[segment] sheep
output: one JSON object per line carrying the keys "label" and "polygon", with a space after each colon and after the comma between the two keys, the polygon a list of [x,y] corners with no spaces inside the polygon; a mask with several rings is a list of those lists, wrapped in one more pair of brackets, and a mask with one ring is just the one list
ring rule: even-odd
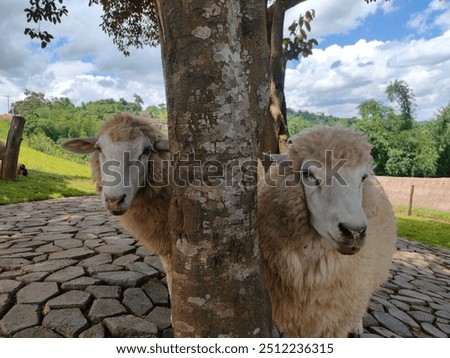
{"label": "sheep", "polygon": [[[2,141],[0,139],[0,174],[2,170],[2,163],[5,158],[6,150],[6,144]],[[19,175],[28,176],[28,171],[25,165],[21,163],[18,163],[17,166],[17,170],[16,175],[19,176]]]}
{"label": "sheep", "polygon": [[160,257],[166,272],[170,292],[171,273],[170,266],[170,255],[172,250],[167,218],[171,196],[171,192],[168,181],[162,180],[164,161],[168,162],[170,157],[167,138],[154,126],[144,119],[126,114],[121,114],[113,117],[105,122],[100,129],[97,137],[91,138],[76,138],[67,140],[61,144],[62,148],[80,154],[92,153],[89,161],[92,171],[92,178],[96,185],[96,191],[101,195],[104,206],[111,214],[119,216],[121,223],[141,242],[151,251]]}
{"label": "sheep", "polygon": [[342,128],[319,127],[310,129],[290,138],[288,142],[287,161],[272,167],[258,187],[258,217],[261,254],[264,262],[266,287],[271,300],[273,320],[281,332],[290,337],[346,337],[352,333],[360,334],[363,330],[362,321],[372,294],[388,276],[389,268],[396,245],[396,227],[392,206],[371,169],[371,146],[364,135]]}

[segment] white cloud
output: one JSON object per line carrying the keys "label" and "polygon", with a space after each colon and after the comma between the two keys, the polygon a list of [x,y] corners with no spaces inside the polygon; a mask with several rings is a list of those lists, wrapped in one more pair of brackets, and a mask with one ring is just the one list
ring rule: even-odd
{"label": "white cloud", "polygon": [[450,29],[450,2],[443,0],[431,0],[427,8],[423,11],[412,14],[409,21],[408,20],[407,26],[421,34],[424,34],[433,29],[437,28],[444,31]]}
{"label": "white cloud", "polygon": [[315,50],[314,55],[305,59],[294,69],[287,69],[286,86],[287,107],[319,112],[323,112],[337,116],[350,117],[357,114],[357,106],[365,100],[373,98],[386,102],[386,96],[384,91],[389,82],[395,79],[403,79],[410,85],[416,96],[418,108],[418,120],[429,119],[441,107],[447,105],[450,98],[450,47],[446,44],[450,43],[450,30],[440,36],[427,40],[419,40],[399,42],[392,42],[370,41],[361,40],[352,45],[342,47],[337,45],[331,46],[323,50]]}
{"label": "white cloud", "polygon": [[311,38],[317,38],[331,34],[347,33],[361,25],[366,17],[376,12],[380,7],[386,12],[392,10],[392,5],[385,5],[383,1],[374,2],[369,4],[362,0],[342,0],[338,1],[322,0],[315,0],[311,2],[307,1],[300,4],[291,9],[286,13],[285,20],[285,33],[288,34],[287,27],[302,14],[311,9],[315,9],[316,16],[312,23]]}
{"label": "white cloud", "polygon": [[[40,49],[37,41],[31,41],[23,32],[24,28],[35,26],[27,24],[23,10],[28,4],[18,1],[0,0],[0,31],[5,34],[0,45],[0,86],[4,93],[13,96],[13,101],[23,98],[23,90],[28,89],[44,93],[49,97],[69,97],[75,104],[106,98],[134,100],[133,94],[138,93],[146,104],[158,104],[165,101],[164,84],[162,70],[160,48],[132,49],[130,57],[126,57],[118,51],[112,41],[99,27],[102,10],[100,6],[88,7],[86,1],[67,4],[69,15],[62,18],[62,23],[55,26],[44,22],[41,27],[53,34],[55,38],[46,49]],[[6,100],[4,106],[0,104],[0,112],[6,112]]]}

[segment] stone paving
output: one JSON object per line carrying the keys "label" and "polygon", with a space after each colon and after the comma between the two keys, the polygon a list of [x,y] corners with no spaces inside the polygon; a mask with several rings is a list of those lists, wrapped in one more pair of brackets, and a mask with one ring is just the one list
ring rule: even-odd
{"label": "stone paving", "polygon": [[[0,337],[173,337],[170,316],[170,303],[164,273],[159,259],[138,243],[123,228],[116,218],[110,215],[103,209],[99,199],[95,197],[79,197],[0,206]],[[432,248],[401,239],[393,261],[390,280],[372,298],[364,323],[365,332],[361,337],[450,337],[450,251]]]}

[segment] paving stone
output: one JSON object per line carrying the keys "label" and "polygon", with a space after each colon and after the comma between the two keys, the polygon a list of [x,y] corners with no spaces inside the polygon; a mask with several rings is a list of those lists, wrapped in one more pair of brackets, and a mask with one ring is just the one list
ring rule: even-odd
{"label": "paving stone", "polygon": [[129,264],[134,262],[140,259],[141,258],[137,255],[132,254],[128,254],[118,258],[113,261],[113,264],[117,265],[126,266]]}
{"label": "paving stone", "polygon": [[382,337],[389,338],[400,338],[400,336],[389,330],[383,327],[377,326],[374,326],[370,327],[370,330],[377,334],[381,335]]}
{"label": "paving stone", "polygon": [[148,264],[148,265],[153,267],[162,273],[165,273],[164,268],[159,257],[155,256],[146,256],[144,259],[144,263]]}
{"label": "paving stone", "polygon": [[72,238],[73,234],[52,233],[43,233],[41,234],[36,236],[36,239],[38,239],[43,241],[50,242],[61,240],[68,239]]}
{"label": "paving stone", "polygon": [[27,273],[36,272],[43,272],[41,271],[50,272],[54,272],[62,269],[69,266],[73,265],[77,263],[77,261],[72,259],[63,259],[61,260],[54,260],[41,262],[24,266],[23,271]]}
{"label": "paving stone", "polygon": [[46,241],[30,239],[30,241],[25,242],[21,242],[14,245],[13,248],[29,248],[27,247],[35,248],[48,243]]}
{"label": "paving stone", "polygon": [[10,307],[11,303],[11,296],[7,294],[0,294],[0,319],[5,314]]}
{"label": "paving stone", "polygon": [[154,256],[154,253],[153,253],[145,247],[144,246],[141,246],[136,250],[136,254],[144,258],[145,257],[150,256]]}
{"label": "paving stone", "polygon": [[42,324],[45,327],[49,328],[66,337],[75,337],[89,326],[88,322],[82,313],[78,308],[70,308],[68,309],[59,309],[51,310],[44,318]]}
{"label": "paving stone", "polygon": [[441,317],[446,319],[450,320],[450,311],[446,310],[439,310],[435,312],[435,316]]}
{"label": "paving stone", "polygon": [[390,301],[391,305],[392,304],[396,307],[400,309],[401,310],[405,311],[409,311],[409,309],[410,305],[408,303],[392,299]]}
{"label": "paving stone", "polygon": [[363,327],[367,327],[375,325],[378,325],[378,321],[369,313],[366,313],[363,318]]}
{"label": "paving stone", "polygon": [[112,285],[116,285],[122,287],[136,287],[141,285],[144,281],[146,277],[144,274],[136,272],[124,271],[117,272],[101,272],[94,276],[99,279],[100,279],[108,284]]}
{"label": "paving stone", "polygon": [[424,332],[429,334],[434,337],[439,338],[445,338],[449,337],[443,332],[429,323],[422,323],[421,325]]}
{"label": "paving stone", "polygon": [[45,277],[49,275],[49,273],[47,272],[34,272],[27,274],[18,277],[15,279],[25,284],[32,283],[30,282],[42,281]]}
{"label": "paving stone", "polygon": [[52,274],[45,279],[45,281],[50,281],[62,283],[62,282],[66,282],[79,277],[83,276],[85,273],[83,268],[78,266],[70,266],[63,269]]}
{"label": "paving stone", "polygon": [[18,281],[9,279],[4,279],[0,280],[0,294],[11,293],[12,293],[18,290],[22,285],[22,283]]}
{"label": "paving stone", "polygon": [[421,322],[425,322],[432,323],[434,320],[434,316],[429,313],[421,311],[410,311],[407,313],[417,321]]}
{"label": "paving stone", "polygon": [[68,249],[63,251],[52,253],[49,256],[49,260],[66,259],[83,259],[91,256],[95,254],[95,251],[92,250],[84,247],[79,247],[81,248],[76,248]]}
{"label": "paving stone", "polygon": [[390,307],[388,310],[389,314],[390,314],[395,318],[404,323],[413,330],[415,331],[419,331],[420,330],[420,326],[411,316],[395,307]]}
{"label": "paving stone", "polygon": [[39,308],[37,305],[21,304],[17,304],[12,307],[0,321],[0,333],[7,337],[11,336],[15,333],[29,327],[35,326],[39,324],[40,317],[39,314]]}
{"label": "paving stone", "polygon": [[100,323],[99,323],[82,332],[79,336],[79,338],[104,338],[105,336],[105,330],[104,326]]}
{"label": "paving stone", "polygon": [[47,328],[40,326],[36,326],[34,327],[28,328],[21,331],[17,333],[12,337],[16,338],[62,338],[62,336]]}
{"label": "paving stone", "polygon": [[59,291],[57,283],[53,282],[32,282],[18,291],[16,297],[17,303],[22,304],[41,304],[45,302],[49,299],[57,295]]}
{"label": "paving stone", "polygon": [[412,335],[407,326],[403,323],[389,314],[384,312],[379,312],[373,311],[375,312],[372,312],[373,317],[383,326],[389,330],[402,337],[412,337]]}
{"label": "paving stone", "polygon": [[142,273],[143,274],[147,277],[156,277],[160,275],[160,272],[147,264],[142,262],[134,262],[130,263],[126,266],[128,270]]}
{"label": "paving stone", "polygon": [[136,338],[141,337],[157,337],[158,330],[155,324],[144,319],[130,315],[117,317],[107,318],[104,321],[107,328],[113,337],[119,337]]}
{"label": "paving stone", "polygon": [[49,233],[53,232],[60,233],[69,234],[78,232],[79,229],[68,225],[48,225],[44,227],[42,227],[42,231],[45,233]]}
{"label": "paving stone", "polygon": [[410,283],[415,286],[419,289],[423,289],[428,290],[434,292],[438,292],[442,290],[443,289],[439,286],[433,283],[419,279],[415,279],[414,281],[413,279]]}
{"label": "paving stone", "polygon": [[84,241],[84,246],[89,248],[92,249],[93,249],[103,244],[103,240],[99,239],[89,239]]}
{"label": "paving stone", "polygon": [[0,271],[0,282],[1,280],[10,279],[14,279],[19,276],[23,275],[23,272],[20,270],[17,270],[13,271],[6,271],[4,272]]}
{"label": "paving stone", "polygon": [[148,315],[147,314],[146,320],[155,323],[160,331],[164,330],[172,326],[171,317],[171,311],[169,308],[156,306]]}
{"label": "paving stone", "polygon": [[411,304],[412,305],[421,305],[425,306],[426,304],[426,302],[422,300],[415,298],[407,296],[395,295],[391,295],[391,298],[396,300]]}
{"label": "paving stone", "polygon": [[62,283],[61,288],[64,290],[83,290],[87,287],[93,285],[101,283],[101,280],[94,278],[83,276],[64,283]]}
{"label": "paving stone", "polygon": [[90,286],[86,287],[85,291],[91,294],[96,298],[108,298],[119,299],[121,294],[121,288],[118,286],[111,286],[93,285],[95,286]]}
{"label": "paving stone", "polygon": [[129,245],[125,245],[116,244],[112,245],[104,245],[96,247],[94,250],[99,253],[104,253],[111,254],[115,256],[120,256],[128,254],[135,251],[135,247]]}
{"label": "paving stone", "polygon": [[448,335],[450,335],[450,324],[443,323],[439,322],[436,323],[436,324],[439,329],[443,332]]}
{"label": "paving stone", "polygon": [[151,280],[142,286],[142,288],[145,292],[150,298],[155,305],[168,305],[169,301],[169,297],[167,287],[160,282],[156,279],[151,279]]}
{"label": "paving stone", "polygon": [[64,240],[59,240],[55,242],[55,245],[61,248],[66,249],[81,247],[83,246],[83,242],[81,240],[73,239],[62,239]]}
{"label": "paving stone", "polygon": [[90,275],[94,276],[102,272],[115,272],[122,271],[124,267],[112,264],[104,264],[102,265],[90,266],[86,268],[86,270]]}
{"label": "paving stone", "polygon": [[118,300],[104,298],[106,299],[98,299],[94,301],[91,308],[89,312],[89,319],[93,322],[98,322],[104,318],[114,316],[126,314],[128,313],[126,309]]}
{"label": "paving stone", "polygon": [[433,300],[432,298],[419,292],[406,289],[400,289],[398,292],[399,295],[406,296],[418,299],[424,301],[428,302],[432,302]]}
{"label": "paving stone", "polygon": [[15,270],[20,269],[24,266],[32,263],[32,262],[26,259],[20,258],[0,258],[0,268],[7,270]]}
{"label": "paving stone", "polygon": [[122,302],[125,307],[133,314],[137,316],[142,316],[146,314],[152,310],[154,306],[153,304],[146,294],[139,288],[128,288],[124,293]]}
{"label": "paving stone", "polygon": [[85,267],[93,266],[97,266],[105,264],[108,264],[112,262],[112,255],[110,254],[99,254],[83,260],[79,262],[79,265]]}
{"label": "paving stone", "polygon": [[72,290],[65,293],[50,300],[46,303],[46,307],[50,309],[71,308],[78,308],[82,309],[86,308],[90,301],[91,297],[90,293],[84,291]]}
{"label": "paving stone", "polygon": [[14,254],[19,253],[24,253],[32,251],[34,249],[31,247],[29,248],[12,248],[0,250],[0,256],[4,256],[3,257]]}
{"label": "paving stone", "polygon": [[35,263],[41,262],[47,260],[47,254],[42,254],[38,256],[36,256],[31,260]]}

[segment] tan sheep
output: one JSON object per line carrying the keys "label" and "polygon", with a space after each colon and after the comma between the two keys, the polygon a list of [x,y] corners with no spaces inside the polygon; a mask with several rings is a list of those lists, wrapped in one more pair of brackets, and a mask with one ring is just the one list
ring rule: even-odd
{"label": "tan sheep", "polygon": [[[0,139],[0,174],[2,170],[2,163],[5,157],[6,151],[6,144],[2,141]],[[21,175],[26,176],[28,175],[28,171],[25,165],[21,163],[18,163],[17,168],[17,176]]]}
{"label": "tan sheep", "polygon": [[289,337],[345,337],[350,333],[362,333],[362,318],[365,313],[372,294],[387,277],[396,241],[396,227],[392,207],[383,190],[371,170],[371,147],[365,136],[342,128],[319,127],[307,130],[289,140],[287,157],[290,161],[273,167],[260,184],[258,220],[261,250],[265,266],[265,280],[272,304],[273,319],[280,331]]}
{"label": "tan sheep", "polygon": [[161,180],[164,162],[168,163],[170,157],[167,138],[155,127],[146,120],[126,114],[115,116],[103,124],[97,137],[91,138],[77,138],[68,140],[61,144],[64,149],[81,154],[92,153],[90,161],[92,172],[92,177],[96,185],[97,192],[101,194],[105,207],[111,214],[120,216],[121,223],[140,241],[152,252],[159,255],[166,271],[169,284],[171,280],[170,259],[171,245],[167,220],[171,191],[168,180]]}

